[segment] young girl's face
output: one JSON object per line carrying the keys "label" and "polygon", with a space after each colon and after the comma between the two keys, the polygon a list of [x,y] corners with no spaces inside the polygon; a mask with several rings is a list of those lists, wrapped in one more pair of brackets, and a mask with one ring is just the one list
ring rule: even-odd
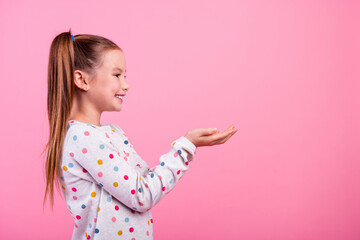
{"label": "young girl's face", "polygon": [[129,88],[129,86],[125,79],[126,77],[126,64],[124,55],[121,50],[110,50],[105,53],[103,61],[103,65],[97,70],[96,76],[90,84],[90,88],[88,92],[91,96],[96,107],[100,112],[105,111],[120,111],[122,107],[123,102],[127,98],[124,96],[122,101],[114,94],[126,94]]}

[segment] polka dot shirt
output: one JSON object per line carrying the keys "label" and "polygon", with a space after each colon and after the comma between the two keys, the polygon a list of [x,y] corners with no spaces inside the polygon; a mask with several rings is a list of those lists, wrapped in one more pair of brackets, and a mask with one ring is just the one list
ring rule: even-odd
{"label": "polka dot shirt", "polygon": [[117,124],[106,124],[98,126],[69,119],[62,152],[60,181],[64,197],[71,215],[75,223],[72,236],[72,240],[87,239],[103,240],[116,239],[127,239],[132,240],[153,239],[153,219],[150,209],[156,205],[162,198],[174,188],[176,184],[187,171],[195,155],[196,147],[193,143],[183,136],[172,142],[170,151],[159,158],[159,165],[150,168],[144,160],[137,154],[124,131]]}

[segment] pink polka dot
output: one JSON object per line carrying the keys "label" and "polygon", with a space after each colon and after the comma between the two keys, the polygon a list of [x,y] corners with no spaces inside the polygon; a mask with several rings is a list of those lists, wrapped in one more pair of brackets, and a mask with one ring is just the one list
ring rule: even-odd
{"label": "pink polka dot", "polygon": [[187,165],[189,165],[189,162],[187,161],[184,163]]}
{"label": "pink polka dot", "polygon": [[98,172],[98,176],[101,177],[103,176],[103,173],[102,172]]}
{"label": "pink polka dot", "polygon": [[135,194],[135,190],[133,188],[131,191],[131,194]]}
{"label": "pink polka dot", "polygon": [[126,174],[124,177],[125,180],[128,180],[128,176]]}
{"label": "pink polka dot", "polygon": [[173,156],[176,157],[178,156],[178,152],[175,152]]}
{"label": "pink polka dot", "polygon": [[96,223],[97,222],[97,218],[94,218],[94,222]]}
{"label": "pink polka dot", "polygon": [[179,175],[181,171],[179,169],[177,172],[178,176]]}
{"label": "pink polka dot", "polygon": [[117,211],[119,210],[119,206],[117,204],[115,207],[116,212]]}
{"label": "pink polka dot", "polygon": [[86,131],[84,133],[85,136],[89,136],[90,132]]}
{"label": "pink polka dot", "polygon": [[87,237],[87,239],[90,239],[91,238],[89,234]]}
{"label": "pink polka dot", "polygon": [[78,226],[75,222],[75,227],[78,228]]}
{"label": "pink polka dot", "polygon": [[133,226],[132,228],[131,226],[129,229],[130,232],[133,232],[134,230]]}
{"label": "pink polka dot", "polygon": [[145,205],[143,203],[139,202],[139,205],[141,206]]}
{"label": "pink polka dot", "polygon": [[148,184],[146,183],[145,182],[145,187],[148,188],[149,188]]}
{"label": "pink polka dot", "polygon": [[78,215],[76,217],[78,220],[82,218],[80,217],[82,216]]}
{"label": "pink polka dot", "polygon": [[109,157],[111,159],[113,159],[114,155],[113,157],[113,154],[110,154]]}
{"label": "pink polka dot", "polygon": [[73,157],[74,157],[74,153],[72,152],[70,152],[70,156]]}
{"label": "pink polka dot", "polygon": [[84,154],[87,153],[87,149],[85,148],[83,148],[82,151]]}
{"label": "pink polka dot", "polygon": [[165,191],[165,186],[161,189],[164,191]]}
{"label": "pink polka dot", "polygon": [[149,236],[149,231],[146,231],[147,236]]}
{"label": "pink polka dot", "polygon": [[118,156],[120,156],[120,152],[118,152]]}
{"label": "pink polka dot", "polygon": [[159,177],[160,181],[162,178],[160,174]]}
{"label": "pink polka dot", "polygon": [[87,173],[87,171],[84,167],[82,171],[85,173]]}
{"label": "pink polka dot", "polygon": [[151,223],[153,223],[153,219],[150,219]]}
{"label": "pink polka dot", "polygon": [[72,188],[72,191],[75,192],[78,190],[76,188]]}
{"label": "pink polka dot", "polygon": [[77,197],[75,196],[72,197],[74,198],[72,199],[77,200]]}
{"label": "pink polka dot", "polygon": [[137,240],[134,238],[130,239],[133,240]]}
{"label": "pink polka dot", "polygon": [[116,220],[116,218],[114,217],[112,217],[112,221],[115,222]]}
{"label": "pink polka dot", "polygon": [[124,157],[124,160],[127,161],[127,157]]}

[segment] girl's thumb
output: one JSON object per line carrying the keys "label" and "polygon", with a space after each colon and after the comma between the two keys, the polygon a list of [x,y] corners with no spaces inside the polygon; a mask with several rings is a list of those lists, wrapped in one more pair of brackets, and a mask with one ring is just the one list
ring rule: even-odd
{"label": "girl's thumb", "polygon": [[204,131],[204,135],[210,135],[216,132],[217,130],[217,128],[209,128]]}

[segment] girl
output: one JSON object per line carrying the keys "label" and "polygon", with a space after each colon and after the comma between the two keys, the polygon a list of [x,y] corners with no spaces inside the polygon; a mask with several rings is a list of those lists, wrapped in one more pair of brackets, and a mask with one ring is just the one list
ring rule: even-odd
{"label": "girl", "polygon": [[48,93],[47,102],[50,131],[49,140],[47,144],[46,171],[46,187],[43,206],[49,190],[53,210],[53,186],[56,185],[58,190],[60,184],[68,208],[75,222],[72,236],[72,240],[87,239],[105,240],[121,238],[126,239],[153,239],[153,222],[151,210],[165,195],[171,191],[186,172],[193,159],[197,147],[225,143],[237,130],[233,125],[221,133],[216,129],[206,128],[194,129],[172,142],[169,152],[159,157],[159,165],[150,168],[144,160],[137,154],[126,133],[117,124],[100,124],[101,113],[105,111],[120,111],[129,88],[125,75],[126,65],[123,50],[110,40],[96,35],[81,34],[73,36],[70,30],[57,35],[51,44],[48,69]]}

